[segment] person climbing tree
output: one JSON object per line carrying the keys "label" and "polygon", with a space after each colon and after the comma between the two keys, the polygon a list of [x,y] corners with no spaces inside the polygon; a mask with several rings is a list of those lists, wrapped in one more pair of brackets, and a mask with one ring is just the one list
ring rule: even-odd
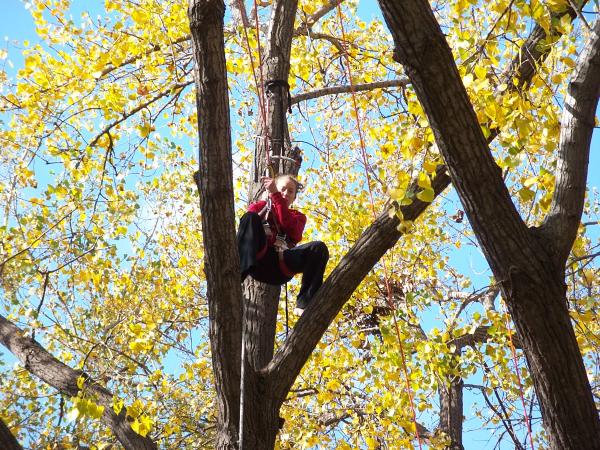
{"label": "person climbing tree", "polygon": [[306,221],[306,215],[289,207],[295,199],[300,184],[292,175],[282,175],[275,178],[266,177],[260,178],[268,198],[251,204],[241,219],[237,236],[242,282],[249,275],[261,282],[278,285],[286,283],[297,273],[303,273],[300,291],[296,301],[295,314],[300,315],[308,305],[311,299],[322,284],[324,271],[329,257],[327,246],[320,240],[301,245],[295,245],[301,240]]}

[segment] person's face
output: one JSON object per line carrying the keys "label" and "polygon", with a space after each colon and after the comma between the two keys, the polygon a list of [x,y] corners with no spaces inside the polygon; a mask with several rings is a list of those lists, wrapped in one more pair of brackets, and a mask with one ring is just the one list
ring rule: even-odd
{"label": "person's face", "polygon": [[277,181],[277,188],[278,190],[286,201],[288,206],[289,207],[295,199],[296,195],[296,184],[292,179],[288,178],[282,178]]}

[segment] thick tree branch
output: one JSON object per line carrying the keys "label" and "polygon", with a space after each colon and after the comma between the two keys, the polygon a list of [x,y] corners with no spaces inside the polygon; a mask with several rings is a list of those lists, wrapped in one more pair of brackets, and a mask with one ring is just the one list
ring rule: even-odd
{"label": "thick tree branch", "polygon": [[466,334],[455,338],[447,342],[448,345],[455,345],[459,351],[466,346],[473,346],[478,343],[482,343],[486,342],[489,336],[488,335],[489,326],[478,326],[472,333]]}
{"label": "thick tree branch", "polygon": [[[358,240],[331,273],[297,323],[284,345],[277,352],[265,371],[271,378],[277,394],[282,401],[296,377],[325,331],[362,280],[389,248],[393,247],[402,234],[398,229],[400,222],[397,216],[390,217],[386,211],[369,227],[364,231]],[[416,199],[413,203],[401,208],[404,219],[412,221],[416,220],[429,204]],[[434,178],[432,186],[437,194],[449,184],[448,178],[443,172]]]}
{"label": "thick tree branch", "polygon": [[[371,251],[375,253],[371,267],[382,257],[385,252],[395,244],[402,234],[397,229],[399,222],[397,218],[389,219],[386,213],[377,219],[361,236],[357,242],[332,273],[319,292],[310,308],[303,314],[286,343],[277,353],[274,359],[265,370],[277,378],[285,374],[285,378],[279,378],[281,395],[285,395],[285,386],[290,387],[314,347],[330,323],[354,290],[368,270],[364,271],[358,264],[353,268],[346,265],[356,255],[356,261],[363,261],[363,255]],[[510,78],[518,78],[518,86],[528,85],[535,72],[524,70],[520,65],[512,64],[513,72],[506,74]],[[434,183],[436,197],[448,187],[451,182],[444,165],[438,168]],[[416,220],[428,205],[417,200],[412,204],[402,208],[403,217],[407,220]],[[526,44],[535,49],[545,35],[537,33],[527,39]],[[545,47],[537,62],[548,55],[550,48]],[[349,290],[340,290],[335,286],[342,286],[346,283],[350,283]],[[497,130],[493,130],[488,142],[492,141],[497,135]],[[417,186],[415,181],[411,190],[416,190]],[[318,322],[314,321],[313,316],[319,317]],[[303,348],[300,352],[295,351],[297,347]],[[516,89],[513,85],[508,89]]]}
{"label": "thick tree branch", "polygon": [[325,96],[345,93],[370,91],[375,89],[379,89],[393,87],[406,87],[409,83],[408,78],[400,78],[400,79],[381,81],[369,83],[359,84],[353,86],[338,86],[319,89],[297,95],[292,97],[291,104],[296,104],[305,101]]}
{"label": "thick tree branch", "polygon": [[[428,3],[424,1],[397,4],[387,0],[380,1],[384,17],[396,43],[395,56],[403,65],[430,121],[437,143],[449,169],[452,180],[478,239],[490,242],[505,242],[509,245],[497,246],[483,245],[484,252],[494,251],[494,256],[488,259],[495,274],[501,273],[513,264],[515,252],[519,253],[531,236],[517,211],[502,178],[501,170],[494,161],[472,105],[463,85],[450,49]],[[497,222],[499,210],[503,216],[502,226],[489,226]]]}
{"label": "thick tree branch", "polygon": [[197,92],[197,102],[199,137],[199,172],[195,175],[200,194],[200,203],[205,254],[205,267],[210,324],[210,337],[220,424],[228,429],[219,429],[218,445],[228,446],[232,437],[237,436],[237,424],[239,396],[241,327],[241,293],[239,259],[235,237],[235,224],[232,170],[231,136],[227,76],[225,61],[223,22],[225,7],[223,0],[190,0],[188,11],[195,63],[194,74]]}
{"label": "thick tree branch", "polygon": [[13,435],[8,427],[0,417],[0,448],[4,450],[23,450],[22,446],[19,443],[14,435]]}
{"label": "thick tree branch", "polygon": [[[591,442],[600,431],[600,424],[586,373],[566,307],[564,287],[564,261],[556,258],[550,245],[543,242],[535,231],[528,229],[516,210],[486,142],[458,72],[450,49],[427,1],[398,2],[380,0],[384,16],[396,44],[395,56],[404,66],[429,121],[457,192],[494,275],[499,282],[528,360],[552,449],[596,449]],[[570,380],[571,388],[563,390],[564,380]]]}
{"label": "thick tree branch", "polygon": [[86,395],[94,399],[97,404],[104,406],[104,412],[101,419],[112,431],[121,444],[128,450],[154,450],[158,448],[150,438],[142,436],[134,432],[126,418],[126,412],[124,408],[117,416],[113,409],[113,394],[89,378],[81,371],[75,370],[56,359],[38,343],[34,340],[26,336],[24,332],[4,317],[0,315],[0,341],[23,365],[28,371],[66,396],[77,396],[80,389],[77,384],[77,379],[81,376],[86,377],[85,388]]}
{"label": "thick tree branch", "polygon": [[600,90],[600,20],[596,20],[588,40],[579,58],[575,72],[569,84],[562,115],[560,140],[556,172],[556,182],[550,211],[542,227],[542,234],[546,242],[551,244],[561,267],[563,267],[576,237],[583,209],[587,180],[589,154]]}

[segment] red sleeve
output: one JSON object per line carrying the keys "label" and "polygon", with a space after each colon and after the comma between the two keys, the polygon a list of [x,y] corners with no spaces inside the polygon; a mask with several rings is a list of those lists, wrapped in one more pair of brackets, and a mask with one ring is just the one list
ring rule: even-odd
{"label": "red sleeve", "polygon": [[259,202],[251,203],[248,208],[248,212],[253,212],[258,214],[263,209],[266,204],[266,201],[257,201]]}
{"label": "red sleeve", "polygon": [[302,238],[303,231],[307,220],[305,215],[297,211],[289,209],[281,193],[277,192],[270,195],[272,202],[272,208],[276,216],[277,220],[282,232],[286,234],[295,243],[299,242]]}

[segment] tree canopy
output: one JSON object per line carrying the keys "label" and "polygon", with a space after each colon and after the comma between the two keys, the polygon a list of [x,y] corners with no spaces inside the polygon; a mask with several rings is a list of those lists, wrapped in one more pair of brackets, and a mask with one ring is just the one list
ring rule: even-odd
{"label": "tree canopy", "polygon": [[[455,147],[468,157],[474,149],[467,138],[450,142],[443,126],[442,94],[428,84],[438,74],[448,93],[446,114],[454,117],[451,75],[428,72],[438,54],[435,40],[409,41],[394,6],[349,0],[230,2],[220,29],[217,19],[225,5],[217,1],[108,0],[77,16],[70,0],[28,0],[39,42],[12,44],[1,54],[5,61],[21,51],[24,67],[1,70],[0,259],[0,421],[24,448],[215,448],[223,428],[223,406],[240,394],[219,388],[239,376],[239,357],[227,360],[215,352],[215,335],[228,356],[239,355],[241,310],[227,307],[241,304],[235,259],[217,266],[218,254],[229,255],[225,239],[210,227],[217,214],[240,216],[253,194],[253,170],[263,160],[265,120],[258,101],[261,95],[260,60],[266,76],[280,51],[290,65],[279,69],[289,84],[291,110],[281,140],[286,136],[304,152],[299,177],[306,187],[296,202],[309,219],[305,238],[326,241],[330,252],[329,279],[314,307],[301,318],[290,316],[291,335],[285,331],[285,302],[280,302],[275,332],[275,357],[254,370],[248,382],[269,375],[284,400],[278,413],[285,421],[277,436],[277,448],[383,449],[388,448],[476,448],[468,440],[486,440],[479,448],[549,448],[556,441],[542,423],[540,401],[523,350],[530,343],[517,322],[519,303],[509,301],[504,278],[475,276],[464,262],[464,247],[480,248],[496,262],[473,220],[486,215],[461,190],[457,165],[470,172],[471,192],[493,185],[484,165],[452,164]],[[586,55],[596,49],[598,7],[592,2],[564,0],[444,0],[428,3],[448,45],[478,128],[481,147],[490,146],[490,164],[528,230],[544,229],[548,215],[560,217],[555,186],[565,163],[561,116],[569,107],[569,82],[584,71]],[[582,179],[583,216],[574,217],[573,237],[555,270],[566,285],[568,315],[597,409],[599,393],[598,259],[600,210],[597,188]],[[222,164],[234,188],[231,196],[204,171],[194,181],[200,144],[202,164]],[[209,52],[219,36],[223,39],[223,82]],[[290,34],[289,54],[278,47],[278,28]],[[212,270],[223,287],[206,282]],[[222,153],[231,141],[231,159],[223,160]],[[211,103],[216,91],[229,94]],[[216,222],[233,240],[233,230]],[[361,155],[361,132],[368,154]],[[197,186],[205,199],[200,211]],[[289,285],[291,302],[298,285]],[[230,328],[218,321],[231,318]]]}

